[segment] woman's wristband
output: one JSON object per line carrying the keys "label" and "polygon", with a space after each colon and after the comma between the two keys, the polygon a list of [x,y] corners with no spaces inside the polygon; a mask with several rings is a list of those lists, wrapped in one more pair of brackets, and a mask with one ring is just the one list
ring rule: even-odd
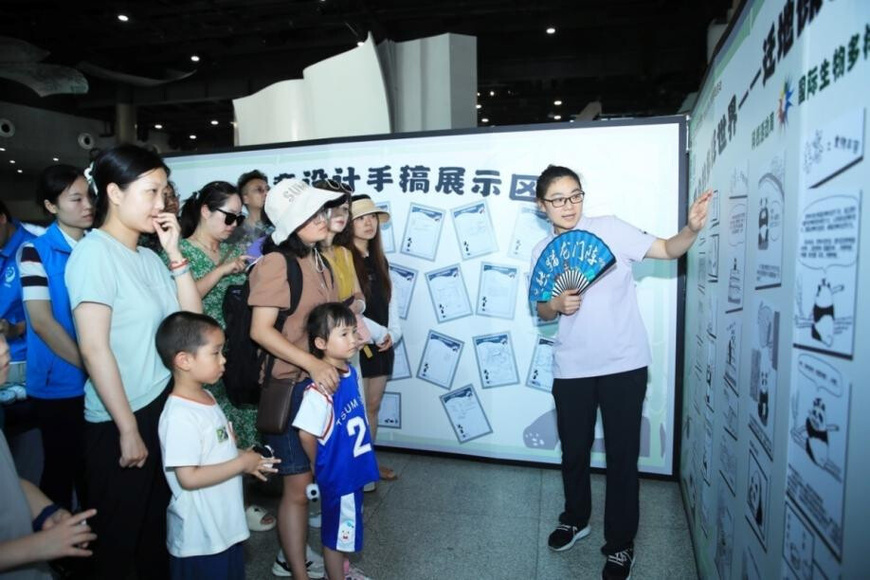
{"label": "woman's wristband", "polygon": [[170,270],[170,276],[174,279],[178,278],[186,274],[190,271],[189,265],[185,263],[184,265],[178,268]]}
{"label": "woman's wristband", "polygon": [[51,504],[46,506],[33,521],[32,526],[34,532],[41,532],[46,521],[58,511],[63,508],[57,504]]}
{"label": "woman's wristband", "polygon": [[170,261],[169,268],[171,271],[183,268],[189,265],[189,260],[185,258],[178,261]]}

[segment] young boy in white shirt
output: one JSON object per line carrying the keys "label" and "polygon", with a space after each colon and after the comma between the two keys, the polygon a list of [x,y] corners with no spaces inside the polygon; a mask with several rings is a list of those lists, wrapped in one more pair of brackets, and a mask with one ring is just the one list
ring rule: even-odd
{"label": "young boy in white shirt", "polygon": [[164,472],[173,496],[167,509],[167,545],[170,556],[170,575],[173,580],[202,578],[236,580],[245,576],[242,542],[250,537],[243,505],[242,474],[249,473],[265,481],[266,475],[277,471],[273,466],[279,459],[264,457],[252,449],[239,452],[231,426],[212,395],[202,385],[218,382],[224,371],[224,333],[216,321],[205,315],[182,311],[170,315],[161,323],[156,335],[156,346],[162,361],[173,373],[173,388],[160,417],[158,429]]}
{"label": "young boy in white shirt", "polygon": [[349,362],[361,345],[357,335],[356,317],[348,307],[340,303],[325,303],[314,308],[309,314],[307,328],[311,353],[338,369],[341,380],[333,395],[326,395],[309,379],[295,388],[305,388],[303,399],[292,425],[300,430],[300,441],[311,462],[321,498],[321,534],[328,579],[365,578],[358,570],[347,571],[345,553],[361,552],[363,542],[363,521],[362,516],[363,488],[367,483],[377,481],[379,474],[373,451],[368,423],[360,395],[357,373]]}

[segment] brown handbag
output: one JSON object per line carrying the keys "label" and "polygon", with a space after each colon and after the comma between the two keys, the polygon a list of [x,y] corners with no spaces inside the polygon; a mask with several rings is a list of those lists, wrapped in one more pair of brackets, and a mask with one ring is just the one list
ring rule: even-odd
{"label": "brown handbag", "polygon": [[264,380],[264,384],[261,389],[257,412],[256,427],[261,433],[279,435],[284,433],[290,418],[293,389],[296,383],[292,380],[279,380],[271,377],[271,371]]}

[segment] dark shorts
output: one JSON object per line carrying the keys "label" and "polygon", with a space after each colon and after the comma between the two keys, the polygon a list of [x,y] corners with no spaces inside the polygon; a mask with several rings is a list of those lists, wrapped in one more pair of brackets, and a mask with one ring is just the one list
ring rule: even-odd
{"label": "dark shorts", "polygon": [[392,375],[394,360],[394,348],[391,347],[388,351],[384,352],[378,351],[376,345],[368,345],[372,354],[371,358],[367,357],[365,351],[360,351],[360,366],[362,377],[367,378]]}
{"label": "dark shorts", "polygon": [[244,553],[242,543],[237,543],[226,550],[216,554],[201,556],[194,556],[179,558],[170,555],[170,579],[175,580],[197,580],[205,578],[212,580],[244,580],[245,572]]}
{"label": "dark shorts", "polygon": [[300,408],[305,388],[304,383],[297,383],[293,389],[289,419],[284,433],[278,435],[268,434],[263,435],[264,440],[272,449],[281,462],[275,465],[279,475],[283,476],[300,474],[310,471],[310,463],[299,438],[298,430],[292,426],[293,419]]}

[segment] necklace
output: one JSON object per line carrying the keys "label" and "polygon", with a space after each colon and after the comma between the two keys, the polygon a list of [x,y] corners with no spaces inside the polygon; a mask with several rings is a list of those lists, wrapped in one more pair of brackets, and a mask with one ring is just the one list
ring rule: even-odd
{"label": "necklace", "polygon": [[220,248],[211,248],[202,242],[198,237],[194,235],[189,238],[188,239],[201,249],[216,263],[220,260]]}

